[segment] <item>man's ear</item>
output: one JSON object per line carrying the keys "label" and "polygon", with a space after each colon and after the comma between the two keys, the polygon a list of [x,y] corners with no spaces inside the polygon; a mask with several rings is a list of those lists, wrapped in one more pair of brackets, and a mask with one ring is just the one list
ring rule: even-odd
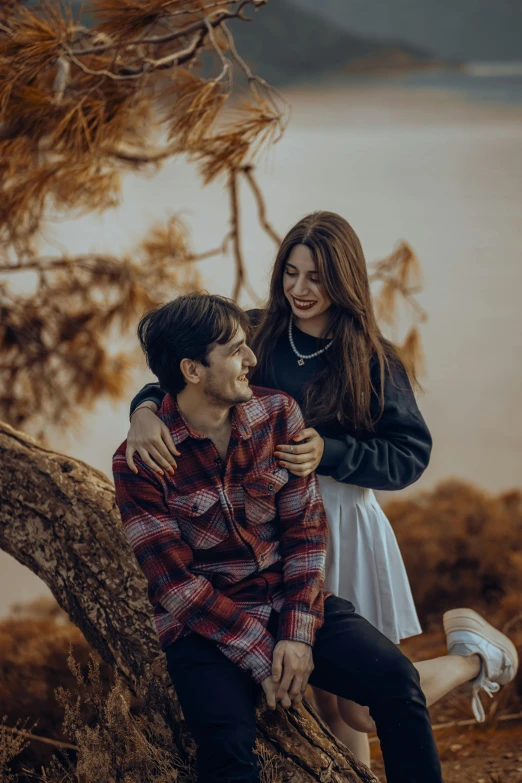
{"label": "man's ear", "polygon": [[201,382],[202,366],[199,362],[185,358],[180,363],[180,368],[187,384],[197,385]]}

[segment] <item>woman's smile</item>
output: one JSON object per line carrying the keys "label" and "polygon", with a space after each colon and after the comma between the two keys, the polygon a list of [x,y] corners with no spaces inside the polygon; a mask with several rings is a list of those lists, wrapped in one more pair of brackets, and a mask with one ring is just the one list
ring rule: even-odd
{"label": "woman's smile", "polygon": [[317,300],[309,300],[299,299],[292,295],[292,299],[294,304],[296,308],[301,309],[307,310],[312,308],[316,303],[317,305]]}

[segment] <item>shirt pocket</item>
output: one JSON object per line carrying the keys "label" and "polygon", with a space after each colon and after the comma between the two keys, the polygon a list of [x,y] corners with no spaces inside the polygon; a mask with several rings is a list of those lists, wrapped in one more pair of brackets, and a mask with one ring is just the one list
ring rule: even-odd
{"label": "shirt pocket", "polygon": [[227,538],[229,533],[219,500],[219,493],[213,489],[207,488],[185,495],[177,495],[172,498],[169,503],[180,529],[182,537],[195,549],[209,549],[221,543]]}
{"label": "shirt pocket", "polygon": [[277,512],[276,494],[288,482],[288,472],[285,468],[272,471],[266,471],[252,474],[243,482],[246,523],[252,525],[257,525],[269,522],[275,519]]}

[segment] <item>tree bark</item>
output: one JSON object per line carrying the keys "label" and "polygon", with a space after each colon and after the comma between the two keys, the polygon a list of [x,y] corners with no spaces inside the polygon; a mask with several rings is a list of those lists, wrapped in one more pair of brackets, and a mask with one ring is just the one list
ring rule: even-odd
{"label": "tree bark", "polygon": [[[151,621],[151,608],[147,598],[146,583],[124,534],[112,484],[105,475],[82,462],[46,449],[26,435],[0,422],[0,486],[2,502],[0,513],[0,547],[40,577],[91,645],[136,694],[144,681],[154,681],[155,698],[148,717],[171,730],[174,749],[184,745],[183,727],[161,649]],[[277,779],[290,783],[374,783],[377,779],[347,751],[318,719],[309,705],[305,704],[296,710],[261,710],[258,720],[258,736],[265,759],[279,770]]]}

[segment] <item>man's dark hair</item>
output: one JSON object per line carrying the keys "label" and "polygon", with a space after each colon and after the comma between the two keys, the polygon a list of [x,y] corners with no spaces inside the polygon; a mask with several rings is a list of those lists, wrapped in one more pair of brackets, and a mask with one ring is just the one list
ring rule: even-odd
{"label": "man's dark hair", "polygon": [[241,326],[248,335],[250,325],[248,317],[242,309],[231,300],[221,296],[195,292],[186,295],[182,295],[162,306],[146,314],[141,320],[138,327],[138,336],[149,367],[157,377],[162,388],[172,395],[177,395],[187,384],[180,369],[180,362],[185,358],[200,362],[208,367],[208,354],[214,344],[224,344],[230,341]]}

